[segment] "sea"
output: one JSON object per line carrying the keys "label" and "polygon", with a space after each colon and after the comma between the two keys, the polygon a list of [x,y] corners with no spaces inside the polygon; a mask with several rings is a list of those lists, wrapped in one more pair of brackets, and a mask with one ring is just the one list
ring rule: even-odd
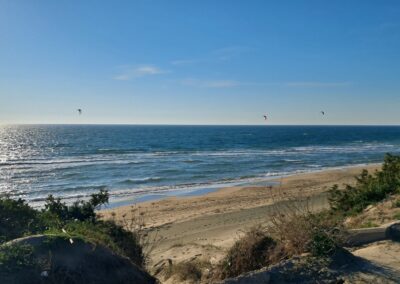
{"label": "sea", "polygon": [[23,198],[35,207],[43,206],[46,197],[51,194],[69,203],[79,199],[86,199],[103,188],[110,192],[110,207],[175,196],[199,195],[216,190],[221,187],[250,184],[265,185],[270,184],[274,178],[308,172],[382,162],[385,153],[400,154],[400,127],[395,126],[184,126],[135,125],[0,125],[0,194],[7,194],[14,198]]}

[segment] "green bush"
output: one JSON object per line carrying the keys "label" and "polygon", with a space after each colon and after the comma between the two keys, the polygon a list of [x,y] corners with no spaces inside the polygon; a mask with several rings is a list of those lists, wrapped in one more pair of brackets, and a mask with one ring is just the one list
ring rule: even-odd
{"label": "green bush", "polygon": [[[137,233],[128,231],[121,226],[116,224],[112,221],[102,221],[97,219],[95,210],[104,204],[108,202],[108,192],[102,190],[98,193],[94,194],[93,193],[89,201],[78,201],[69,206],[62,202],[60,198],[55,198],[50,195],[46,201],[45,208],[41,210],[36,210],[31,207],[22,199],[14,200],[8,196],[0,197],[0,243],[28,235],[37,234],[48,234],[70,238],[79,238],[90,242],[104,245],[117,253],[125,256],[131,259],[131,261],[141,267],[144,267],[144,256]],[[0,269],[3,270],[12,267],[18,269],[25,266],[24,260],[29,260],[28,255],[29,251],[24,248],[16,248],[14,249],[10,247],[0,253]]]}
{"label": "green bush", "polygon": [[102,205],[108,203],[109,196],[108,192],[104,190],[100,190],[100,193],[92,194],[89,201],[78,201],[74,202],[71,206],[67,206],[65,203],[61,202],[61,198],[55,198],[51,195],[47,197],[44,211],[50,212],[58,217],[62,221],[77,220],[82,221],[86,221],[88,220],[92,222],[96,220],[96,215],[95,210],[99,208]]}
{"label": "green bush", "polygon": [[51,194],[46,200],[45,208],[42,210],[36,210],[29,206],[24,199],[20,199],[15,200],[7,196],[0,197],[0,243],[4,242],[27,235],[40,233],[46,230],[53,229],[61,229],[64,224],[73,220],[96,222],[96,210],[102,205],[108,202],[108,191],[101,190],[100,192],[92,195],[89,201],[78,201],[69,206],[62,202],[59,198],[54,198]]}
{"label": "green bush", "polygon": [[20,199],[15,200],[10,198],[9,196],[3,196],[0,200],[0,243],[19,237],[23,236],[30,233],[35,232],[39,230],[43,227],[39,217],[40,213],[29,206],[24,200]]}
{"label": "green bush", "polygon": [[348,215],[361,212],[364,209],[369,205],[376,203],[384,199],[390,195],[400,191],[400,156],[395,156],[388,154],[385,157],[382,169],[373,174],[374,175],[369,174],[367,170],[363,170],[361,174],[357,178],[356,186],[347,185],[343,190],[336,185],[330,189],[329,196],[330,205],[333,210]]}

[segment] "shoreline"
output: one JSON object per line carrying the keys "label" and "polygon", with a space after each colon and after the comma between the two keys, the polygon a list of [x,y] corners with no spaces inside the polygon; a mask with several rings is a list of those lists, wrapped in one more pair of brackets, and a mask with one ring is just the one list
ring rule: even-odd
{"label": "shoreline", "polygon": [[324,172],[345,170],[354,168],[359,169],[374,167],[378,167],[383,163],[367,163],[351,165],[330,167],[313,170],[308,171],[304,170],[286,174],[252,178],[223,183],[213,183],[200,185],[192,187],[186,187],[179,189],[174,189],[166,190],[163,192],[152,192],[138,196],[131,196],[113,202],[108,205],[107,208],[102,208],[100,211],[114,210],[123,207],[129,207],[148,203],[152,203],[173,198],[181,199],[206,196],[210,194],[225,190],[225,189],[249,187],[267,187],[276,185],[283,179],[304,175],[311,175]]}

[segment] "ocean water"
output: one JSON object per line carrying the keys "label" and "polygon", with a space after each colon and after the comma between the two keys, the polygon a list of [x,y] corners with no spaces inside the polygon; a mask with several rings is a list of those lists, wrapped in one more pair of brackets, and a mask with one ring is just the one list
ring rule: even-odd
{"label": "ocean water", "polygon": [[337,167],[342,167],[377,162],[381,162],[385,153],[400,153],[400,127],[392,126],[189,126],[160,126],[54,125],[0,126],[0,193],[7,193],[14,197],[23,197],[35,206],[40,206],[48,194],[63,197],[67,202],[80,198],[85,198],[101,189],[109,190],[111,197],[111,205],[139,201],[166,196],[200,194],[228,185],[266,182],[273,177]]}

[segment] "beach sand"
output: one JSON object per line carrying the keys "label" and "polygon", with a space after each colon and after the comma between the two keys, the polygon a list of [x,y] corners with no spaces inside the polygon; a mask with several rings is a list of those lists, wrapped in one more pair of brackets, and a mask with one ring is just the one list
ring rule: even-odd
{"label": "beach sand", "polygon": [[281,206],[290,206],[293,202],[309,206],[311,210],[320,210],[328,207],[327,190],[333,185],[354,184],[356,175],[365,168],[372,172],[380,167],[380,163],[371,165],[352,167],[294,175],[274,180],[276,184],[272,187],[260,186],[249,186],[225,188],[202,196],[190,197],[175,197],[157,201],[140,203],[134,206],[126,206],[108,210],[103,210],[100,214],[105,218],[113,218],[117,221],[128,220],[133,216],[141,216],[145,222],[145,227],[150,239],[159,239],[150,254],[149,270],[155,264],[162,260],[170,259],[174,262],[186,261],[194,258],[208,260],[213,263],[219,261],[225,252],[244,231],[255,225],[268,223],[269,216]]}

